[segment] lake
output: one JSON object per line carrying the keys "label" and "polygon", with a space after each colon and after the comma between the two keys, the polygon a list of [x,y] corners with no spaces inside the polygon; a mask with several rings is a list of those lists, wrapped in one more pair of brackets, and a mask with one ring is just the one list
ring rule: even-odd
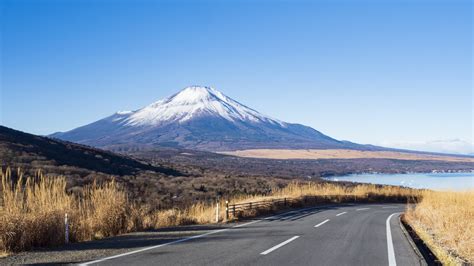
{"label": "lake", "polygon": [[365,183],[380,184],[404,186],[414,188],[424,188],[436,190],[455,190],[459,191],[463,190],[474,189],[474,173],[414,173],[412,174],[358,174],[342,176],[337,176],[325,178],[326,180],[337,181],[345,181]]}

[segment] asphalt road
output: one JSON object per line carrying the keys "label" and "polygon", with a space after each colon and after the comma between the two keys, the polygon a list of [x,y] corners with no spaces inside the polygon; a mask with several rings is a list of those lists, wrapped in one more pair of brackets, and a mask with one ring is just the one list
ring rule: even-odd
{"label": "asphalt road", "polygon": [[414,250],[408,239],[401,229],[399,221],[399,213],[403,212],[405,205],[399,204],[387,204],[373,205],[356,204],[350,205],[312,208],[293,211],[213,231],[180,239],[154,246],[145,246],[129,252],[85,262],[85,265],[230,265],[386,265],[421,265],[423,261]]}

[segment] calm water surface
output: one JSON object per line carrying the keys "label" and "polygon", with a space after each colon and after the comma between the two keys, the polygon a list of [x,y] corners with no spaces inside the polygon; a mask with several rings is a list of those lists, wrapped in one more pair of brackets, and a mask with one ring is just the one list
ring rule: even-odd
{"label": "calm water surface", "polygon": [[337,176],[326,178],[327,180],[338,181],[346,181],[377,184],[398,185],[415,188],[424,188],[438,190],[455,190],[460,191],[465,190],[474,189],[474,173],[418,173],[414,174],[361,174],[341,176]]}

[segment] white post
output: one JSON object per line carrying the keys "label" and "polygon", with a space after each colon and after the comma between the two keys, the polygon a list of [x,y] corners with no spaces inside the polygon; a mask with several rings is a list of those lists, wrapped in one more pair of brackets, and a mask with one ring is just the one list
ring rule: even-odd
{"label": "white post", "polygon": [[64,219],[65,225],[65,244],[68,244],[69,242],[69,226],[68,219],[68,215],[66,212],[65,217],[65,221]]}
{"label": "white post", "polygon": [[220,222],[219,221],[219,199],[217,199],[216,208],[216,223]]}

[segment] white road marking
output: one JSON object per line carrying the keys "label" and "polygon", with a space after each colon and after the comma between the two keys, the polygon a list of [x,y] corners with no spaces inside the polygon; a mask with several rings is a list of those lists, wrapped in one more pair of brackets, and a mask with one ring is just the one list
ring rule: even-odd
{"label": "white road marking", "polygon": [[[148,247],[128,252],[100,259],[79,264],[80,265],[84,266],[99,263],[104,261],[122,257],[134,254],[161,247],[179,243],[207,236],[213,234],[222,232],[230,230],[230,228],[225,228],[227,229],[221,229],[213,231],[199,235],[192,236],[187,238],[180,239],[158,245]],[[298,211],[291,211],[289,212],[288,212],[277,215],[270,217],[265,218],[261,220],[258,220],[242,224],[234,226],[233,228],[236,228],[245,226],[256,223],[261,221],[266,220],[282,215],[290,213],[297,212]],[[306,208],[299,211],[303,211],[309,209],[313,209],[311,208]]]}
{"label": "white road marking", "polygon": [[233,227],[233,228],[237,228],[245,226],[256,223],[261,221],[262,220],[258,220],[250,222],[242,224],[241,224],[234,226]]}
{"label": "white road marking", "polygon": [[387,244],[388,254],[388,260],[389,266],[396,266],[396,261],[394,249],[393,244],[392,236],[391,232],[390,219],[395,215],[400,214],[398,213],[393,213],[387,218],[386,223]]}
{"label": "white road marking", "polygon": [[356,211],[361,211],[371,209],[369,208],[358,208],[360,209],[356,209]]}
{"label": "white road marking", "polygon": [[[230,230],[232,228],[222,229],[213,231],[199,235],[192,236],[187,238],[180,239],[158,245],[147,247],[140,249],[104,258],[79,264],[84,266],[94,264],[113,259],[118,258],[125,256],[131,255],[149,250],[166,246],[183,242],[207,236],[213,234],[222,232]],[[234,226],[233,228],[241,227],[259,222],[265,220],[269,220],[286,214],[308,210],[317,209],[320,207],[311,207],[303,209],[291,211],[273,216],[264,218],[263,219],[250,222]],[[289,243],[300,236],[297,236],[287,241]],[[267,254],[272,251],[271,249]],[[283,245],[288,243],[282,243]],[[347,204],[350,205],[352,204]],[[279,247],[279,246],[274,249]]]}
{"label": "white road marking", "polygon": [[391,209],[398,208],[400,207],[391,206],[387,206],[385,207],[381,207],[384,209]]}
{"label": "white road marking", "polygon": [[328,222],[329,220],[330,222],[330,219],[326,219],[326,220],[314,226],[314,227],[318,227]]}
{"label": "white road marking", "polygon": [[282,216],[293,213],[300,213],[304,211],[316,209],[321,208],[319,207],[311,207],[307,208],[297,210],[291,211],[290,211],[283,213],[268,217],[261,219],[264,220],[269,220],[277,218],[282,218]]}
{"label": "white road marking", "polygon": [[279,248],[289,243],[298,238],[299,238],[299,236],[295,236],[291,238],[271,248],[259,254],[263,255],[266,255]]}
{"label": "white road marking", "polygon": [[339,216],[347,213],[348,212],[343,212],[338,214],[335,216]]}
{"label": "white road marking", "polygon": [[152,246],[137,250],[112,256],[84,263],[78,264],[81,266],[89,265],[99,263],[104,261],[121,257],[138,253],[152,249],[153,249],[173,244],[175,244],[183,242],[190,240],[200,238],[209,235],[229,230],[229,228],[225,229],[222,229],[209,232],[204,234],[192,236],[190,237],[181,239],[166,243],[158,245]]}

